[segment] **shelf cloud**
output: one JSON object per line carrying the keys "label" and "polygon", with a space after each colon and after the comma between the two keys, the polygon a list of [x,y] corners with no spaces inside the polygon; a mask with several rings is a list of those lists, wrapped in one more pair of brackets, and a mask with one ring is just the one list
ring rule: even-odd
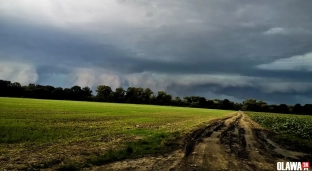
{"label": "shelf cloud", "polygon": [[199,95],[208,98],[227,98],[239,101],[249,98],[259,99],[274,103],[309,103],[311,98],[312,72],[312,1],[276,0],[251,1],[245,0],[196,0],[192,1],[182,0],[152,0],[148,1],[136,0],[109,0],[105,1],[95,0],[86,1],[78,0],[36,0],[30,1],[2,0],[0,8],[0,78],[25,84],[32,82],[39,84],[49,84],[55,86],[71,87],[75,85],[95,87],[100,84],[110,85],[114,88],[121,86],[125,88],[129,86],[150,87],[155,91],[164,90],[176,96],[193,95]]}

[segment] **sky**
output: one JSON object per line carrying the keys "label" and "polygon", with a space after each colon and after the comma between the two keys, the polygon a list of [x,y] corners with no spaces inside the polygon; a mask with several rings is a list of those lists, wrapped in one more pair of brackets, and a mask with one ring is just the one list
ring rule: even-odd
{"label": "sky", "polygon": [[88,86],[94,89],[99,85],[108,85],[114,89],[120,86],[126,88],[130,86],[150,88],[155,92],[163,90],[174,96],[187,96],[192,95],[201,96],[211,99],[227,99],[238,102],[251,98],[272,103],[303,104],[312,103],[312,0],[263,0],[259,1],[241,0],[107,0],[1,0],[0,5],[0,79],[20,82],[23,86],[32,83],[50,85],[57,87]]}

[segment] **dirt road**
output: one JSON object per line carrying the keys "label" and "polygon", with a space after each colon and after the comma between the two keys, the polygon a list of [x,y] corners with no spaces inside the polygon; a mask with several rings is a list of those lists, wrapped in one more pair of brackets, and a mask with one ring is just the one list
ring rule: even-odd
{"label": "dirt road", "polygon": [[152,157],[146,157],[138,159],[121,161],[98,167],[91,168],[94,170],[146,170],[192,171],[200,171],[204,170],[211,171],[224,170],[255,171],[276,170],[276,162],[281,161],[311,161],[311,156],[303,153],[291,151],[281,147],[271,140],[267,138],[267,131],[253,121],[245,114],[241,112],[237,112],[237,114],[230,118],[222,120],[215,121],[209,124],[206,128],[194,131],[188,138],[184,149],[178,150],[170,154],[166,154],[162,156]]}

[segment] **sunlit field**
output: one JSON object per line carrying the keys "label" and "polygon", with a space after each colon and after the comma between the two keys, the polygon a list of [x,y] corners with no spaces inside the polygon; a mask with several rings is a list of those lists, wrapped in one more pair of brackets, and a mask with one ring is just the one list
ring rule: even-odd
{"label": "sunlit field", "polygon": [[12,98],[0,98],[0,160],[4,164],[1,164],[0,169],[19,168],[41,168],[72,165],[78,166],[100,164],[111,161],[148,154],[153,154],[159,152],[165,152],[177,146],[181,145],[181,137],[198,127],[202,126],[211,119],[225,117],[230,115],[231,111],[175,107],[143,105],[88,102],[47,100]]}

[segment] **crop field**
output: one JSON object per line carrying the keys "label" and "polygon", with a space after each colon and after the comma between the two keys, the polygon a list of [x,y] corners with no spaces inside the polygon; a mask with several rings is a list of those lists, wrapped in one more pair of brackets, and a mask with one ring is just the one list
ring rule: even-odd
{"label": "crop field", "polygon": [[116,160],[148,154],[154,154],[159,152],[166,151],[181,145],[181,137],[193,130],[204,125],[208,121],[212,119],[225,117],[230,115],[231,111],[188,108],[144,105],[88,102],[47,100],[12,98],[0,98],[0,169],[39,168],[44,168],[58,166],[67,166],[73,163],[88,164],[94,165]]}
{"label": "crop field", "polygon": [[312,140],[312,118],[311,116],[301,115],[278,114],[267,113],[263,113],[249,112],[251,113],[247,113],[252,119],[265,127],[272,129],[275,132],[283,134],[288,134],[292,135],[308,140]]}
{"label": "crop field", "polygon": [[277,141],[278,140],[283,141],[281,140],[286,139],[289,141],[293,141],[293,143],[300,143],[298,144],[305,146],[302,148],[311,149],[312,149],[312,116],[302,115],[279,114],[268,113],[252,112],[246,112],[251,118],[252,119],[263,126],[271,130],[277,134],[275,137]]}

